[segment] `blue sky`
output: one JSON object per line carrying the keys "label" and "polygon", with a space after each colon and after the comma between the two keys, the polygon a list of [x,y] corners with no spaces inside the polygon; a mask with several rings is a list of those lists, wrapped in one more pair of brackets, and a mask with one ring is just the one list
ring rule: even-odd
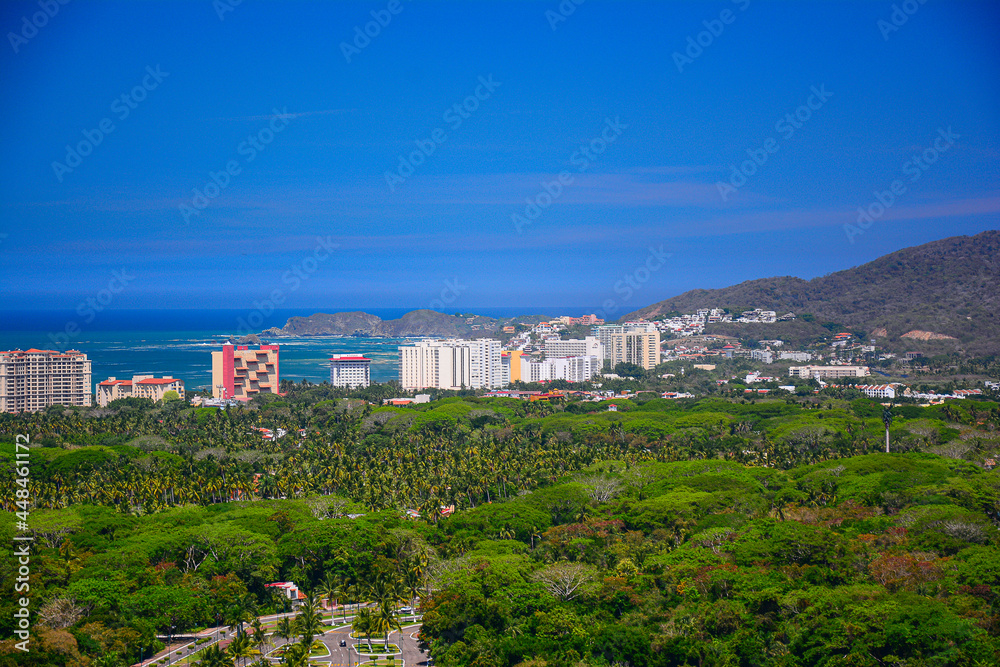
{"label": "blue sky", "polygon": [[[901,3],[881,2],[556,2],[277,2],[246,0],[219,14],[224,2],[70,2],[42,21],[38,0],[2,3],[0,166],[0,285],[8,308],[72,308],[89,296],[112,294],[108,308],[251,308],[274,296],[284,308],[331,310],[343,307],[470,309],[489,306],[587,306],[616,316],[693,288],[724,286],[773,274],[813,277],[860,264],[900,248],[1000,227],[1000,5],[947,0]],[[878,213],[876,190],[893,203],[865,229],[853,227],[859,205]],[[212,187],[211,173],[224,185],[211,200],[194,196]],[[935,161],[918,170],[909,162],[926,151]],[[529,222],[526,199],[544,205]],[[399,164],[419,149],[412,170]],[[375,37],[354,43],[366,26]],[[83,143],[78,161],[66,151]]]}

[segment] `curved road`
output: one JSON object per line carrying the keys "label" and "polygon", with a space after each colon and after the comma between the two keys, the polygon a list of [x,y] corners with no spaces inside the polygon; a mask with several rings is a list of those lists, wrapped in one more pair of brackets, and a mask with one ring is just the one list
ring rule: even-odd
{"label": "curved road", "polygon": [[[352,648],[357,641],[350,638],[352,614],[348,612],[346,626],[341,616],[333,619],[333,628],[315,639],[325,644],[331,656],[314,658],[318,661],[330,661],[332,667],[355,667],[365,660]],[[218,641],[218,630],[227,631],[227,638],[222,640],[223,645],[228,644],[232,633],[231,628],[224,626],[200,632],[197,637],[210,637],[214,640],[197,646],[190,640],[175,643],[161,651],[153,657],[138,663],[132,667],[147,667],[166,657],[171,658],[165,667],[183,660],[192,654],[210,646]],[[390,635],[390,642],[399,645],[402,651],[403,667],[426,667],[428,655],[419,649],[417,640],[414,635],[419,629],[419,615],[400,616],[401,623],[409,621],[411,625],[403,625],[402,637],[397,630]],[[291,612],[260,617],[265,626],[271,621],[284,617],[294,617],[297,612]],[[283,646],[287,642],[281,641],[273,647]],[[346,647],[339,646],[341,639],[347,643]]]}

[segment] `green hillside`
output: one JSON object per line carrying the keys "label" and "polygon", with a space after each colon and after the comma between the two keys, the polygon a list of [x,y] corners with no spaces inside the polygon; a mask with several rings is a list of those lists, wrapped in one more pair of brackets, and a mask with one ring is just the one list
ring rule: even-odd
{"label": "green hillside", "polygon": [[[792,277],[777,277],[748,281],[735,286],[713,290],[693,290],[626,315],[623,320],[653,317],[674,311],[688,313],[704,307],[722,307],[736,312],[756,308],[813,316],[813,323],[777,323],[773,325],[720,325],[711,330],[737,336],[748,327],[762,338],[792,339],[823,334],[822,323],[833,322],[869,335],[875,331],[882,345],[946,353],[958,349],[974,354],[990,354],[1000,349],[1000,231],[993,230],[974,235],[953,237],[892,253],[866,264],[807,281]],[[933,332],[958,339],[924,342],[899,336],[914,330]]]}

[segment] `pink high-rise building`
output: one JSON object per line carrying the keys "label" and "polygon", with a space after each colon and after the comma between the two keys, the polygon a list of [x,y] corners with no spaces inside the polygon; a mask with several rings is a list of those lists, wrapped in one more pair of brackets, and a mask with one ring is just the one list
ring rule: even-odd
{"label": "pink high-rise building", "polygon": [[279,345],[261,345],[259,349],[253,351],[246,346],[236,346],[226,343],[221,351],[212,352],[212,375],[213,397],[225,399],[249,400],[256,395],[266,393],[279,394]]}

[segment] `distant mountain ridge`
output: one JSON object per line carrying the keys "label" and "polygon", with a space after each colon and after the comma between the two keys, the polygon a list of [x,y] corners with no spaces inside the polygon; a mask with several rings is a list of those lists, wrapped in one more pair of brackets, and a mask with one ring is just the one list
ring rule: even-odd
{"label": "distant mountain ridge", "polygon": [[[722,289],[694,290],[629,313],[622,320],[654,317],[674,311],[690,313],[700,308],[724,307],[733,310],[760,309],[814,315],[817,322],[836,322],[846,327],[895,340],[912,331],[937,334],[958,340],[915,335],[902,340],[908,347],[928,339],[940,349],[962,348],[971,353],[1000,353],[1000,230],[991,230],[972,236],[956,236],[897,251],[863,265],[810,280],[787,276],[752,280]],[[759,332],[780,332],[783,322],[772,325],[743,325]],[[741,325],[724,325],[720,329],[731,333]],[[772,339],[781,335],[761,335]]]}
{"label": "distant mountain ridge", "polygon": [[[318,313],[305,317],[290,317],[283,327],[265,330],[261,335],[271,337],[296,336],[350,336],[383,337],[436,336],[463,338],[489,335],[497,332],[506,321],[484,316],[455,316],[424,309],[409,312],[395,320],[383,320],[378,316],[359,311],[328,314]],[[539,321],[546,318],[539,316],[512,318],[518,321]]]}

